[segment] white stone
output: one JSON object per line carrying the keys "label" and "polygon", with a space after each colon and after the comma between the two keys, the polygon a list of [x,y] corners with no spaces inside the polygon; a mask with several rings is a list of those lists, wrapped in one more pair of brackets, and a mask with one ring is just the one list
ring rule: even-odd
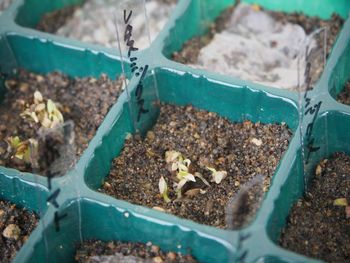
{"label": "white stone", "polygon": [[254,138],[250,141],[257,146],[261,146],[262,144],[262,140]]}
{"label": "white stone", "polygon": [[9,224],[3,231],[2,235],[6,238],[10,239],[14,239],[17,240],[20,236],[21,231],[19,227],[15,224]]}

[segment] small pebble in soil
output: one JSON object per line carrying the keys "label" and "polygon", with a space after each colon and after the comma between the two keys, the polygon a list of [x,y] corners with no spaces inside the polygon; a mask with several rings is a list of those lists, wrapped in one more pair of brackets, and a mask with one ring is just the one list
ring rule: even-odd
{"label": "small pebble in soil", "polygon": [[[287,13],[265,10],[259,6],[242,3],[222,11],[222,13],[209,28],[209,32],[201,36],[192,38],[184,44],[181,50],[173,53],[173,59],[178,62],[187,64],[194,67],[253,81],[278,88],[296,90],[298,86],[298,53],[304,62],[305,55],[299,47],[314,30],[325,27],[330,29],[327,33],[327,51],[328,55],[342,26],[343,20],[339,15],[333,15],[329,20],[322,20],[316,17],[308,17],[300,13]],[[323,70],[323,56],[318,55],[310,58],[312,63],[310,73],[312,85],[318,80]],[[312,46],[317,46],[319,50],[323,50],[323,33],[321,37],[313,37]],[[299,72],[304,72],[306,63],[299,63]],[[317,55],[323,53],[318,51]]]}
{"label": "small pebble in soil", "polygon": [[344,104],[349,105],[350,105],[350,80],[345,83],[344,88],[339,94],[337,98],[338,101]]}
{"label": "small pebble in soil", "polygon": [[[74,130],[76,158],[80,157],[111,107],[115,102],[122,91],[123,83],[122,77],[115,81],[110,80],[106,75],[102,75],[97,79],[92,77],[78,78],[72,78],[58,72],[49,73],[45,75],[37,74],[24,70],[20,70],[13,77],[9,77],[4,83],[8,89],[4,99],[0,104],[0,166],[15,168],[22,171],[33,172],[33,168],[30,163],[26,163],[17,158],[11,158],[6,151],[8,145],[7,141],[9,137],[18,136],[22,142],[31,138],[39,140],[40,126],[27,121],[21,115],[28,103],[33,100],[34,91],[40,91],[42,95],[45,99],[50,99],[56,103],[63,116],[65,121],[73,120],[74,126]],[[65,160],[68,162],[74,163],[74,160]],[[43,167],[40,168],[39,173],[43,171]],[[74,152],[71,157],[74,159]]]}
{"label": "small pebble in soil", "polygon": [[285,248],[310,257],[315,258],[329,262],[348,262],[350,258],[350,220],[349,216],[350,208],[350,156],[343,153],[335,153],[329,159],[325,159],[320,162],[316,168],[315,175],[305,196],[296,203],[292,208],[288,219],[286,228],[284,228],[279,243]]}
{"label": "small pebble in soil", "polygon": [[18,250],[21,248],[28,238],[31,232],[33,231],[37,224],[39,219],[34,213],[27,210],[23,208],[20,208],[13,204],[9,202],[0,200],[0,231],[1,235],[0,240],[0,254],[1,262],[6,263],[11,262],[15,256]]}
{"label": "small pebble in soil", "polygon": [[5,238],[17,240],[19,239],[21,232],[20,228],[17,225],[13,224],[9,224],[4,230],[2,234]]}
{"label": "small pebble in soil", "polygon": [[[176,106],[163,104],[156,124],[143,140],[140,136],[129,136],[120,155],[114,159],[110,173],[100,191],[104,192],[119,199],[127,200],[132,203],[147,206],[156,210],[163,211],[204,224],[225,228],[225,208],[229,199],[237,193],[241,186],[259,174],[264,176],[264,188],[268,188],[270,181],[279,162],[288,145],[292,134],[286,125],[254,123],[248,120],[241,123],[234,123],[212,112],[196,109],[191,106]],[[186,183],[182,190],[183,196],[178,200],[173,184],[178,182],[174,173],[170,172],[164,156],[167,151],[176,151],[180,153],[191,161],[190,170],[193,174],[200,173],[210,186],[197,176],[196,182]],[[166,203],[160,194],[159,183],[161,176],[166,180],[170,202]],[[219,183],[213,182],[212,172],[207,167],[213,168],[222,174],[227,173]],[[257,143],[252,143],[252,139],[256,139]]]}
{"label": "small pebble in soil", "polygon": [[77,246],[75,257],[76,262],[81,263],[106,263],[110,262],[129,263],[161,263],[165,262],[172,263],[193,263],[198,262],[191,256],[173,252],[166,252],[162,250],[157,246],[152,244],[151,242],[147,242],[147,244],[136,242],[125,242],[115,241],[105,242],[97,240],[89,240]]}

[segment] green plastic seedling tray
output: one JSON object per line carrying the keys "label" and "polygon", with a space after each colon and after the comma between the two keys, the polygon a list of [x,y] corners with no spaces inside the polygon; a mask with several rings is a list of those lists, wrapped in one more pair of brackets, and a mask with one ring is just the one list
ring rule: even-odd
{"label": "green plastic seedling tray", "polygon": [[[202,262],[228,262],[233,260],[237,254],[238,231],[223,230],[203,225],[168,214],[128,203],[97,192],[110,168],[111,162],[121,151],[126,134],[133,131],[130,108],[135,107],[134,103],[128,104],[128,94],[124,91],[110,110],[88,147],[73,169],[63,176],[53,179],[53,189],[62,189],[57,201],[60,205],[58,210],[45,202],[50,193],[44,177],[0,166],[0,197],[40,213],[41,220],[15,258],[13,262],[74,262],[75,243],[90,239],[154,242],[163,249],[190,253]],[[137,53],[141,61],[149,65],[151,74],[144,81],[144,95],[149,101],[153,100],[152,86],[157,82],[160,101],[180,105],[191,104],[198,108],[215,112],[233,121],[251,120],[266,123],[285,122],[293,131],[293,137],[275,172],[271,186],[253,222],[240,231],[251,236],[241,244],[247,252],[246,262],[310,262],[314,260],[279,247],[278,239],[292,205],[304,193],[304,175],[301,154],[301,141],[299,125],[304,129],[309,119],[305,118],[299,124],[298,97],[296,93],[260,85],[239,79],[192,68],[169,60],[173,51],[179,50],[185,41],[204,32],[219,13],[231,4],[231,0],[210,1],[180,0],[168,23],[149,48]],[[16,0],[0,17],[0,64],[2,73],[9,73],[15,68],[23,68],[40,73],[58,70],[71,76],[99,76],[102,72],[113,78],[121,74],[121,65],[116,50],[106,48],[37,31],[34,27],[44,13],[82,1],[66,0]],[[316,164],[322,159],[337,151],[344,151],[350,155],[350,107],[339,103],[334,99],[341,90],[350,73],[350,19],[347,19],[340,33],[320,79],[310,94],[313,103],[322,100],[322,105],[314,125],[315,144],[322,148],[312,155],[305,176],[310,177]],[[316,15],[327,19],[334,11],[346,19],[350,8],[350,2],[346,0],[328,1],[293,0],[289,1],[269,0],[243,1],[257,3],[268,9],[290,12],[302,11],[308,15]],[[152,127],[157,118],[157,110],[144,116],[138,128],[143,132]],[[128,72],[130,80],[128,88],[133,95],[138,81]],[[57,232],[54,218],[55,212],[68,215],[59,222],[59,231]],[[0,99],[5,95],[3,81],[0,81]]]}

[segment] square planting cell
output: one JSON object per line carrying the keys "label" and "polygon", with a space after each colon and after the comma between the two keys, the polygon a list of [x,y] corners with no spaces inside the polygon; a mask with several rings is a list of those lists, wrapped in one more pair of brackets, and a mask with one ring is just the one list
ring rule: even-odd
{"label": "square planting cell", "polygon": [[[166,40],[166,44],[163,52],[168,58],[195,68],[254,82],[268,86],[296,91],[300,85],[306,82],[303,75],[306,64],[299,62],[307,59],[312,62],[311,73],[312,83],[316,84],[323,70],[324,56],[328,57],[337,38],[347,15],[343,8],[349,9],[349,4],[341,1],[336,3],[329,1],[291,1],[287,4],[276,1],[238,1],[234,4],[230,1],[190,1],[186,7],[183,14],[177,22],[177,26],[171,29],[171,33]],[[305,51],[305,45],[316,47],[312,56],[307,57]],[[323,28],[327,28],[327,33],[324,32]],[[324,8],[318,8],[321,4]],[[192,25],[189,29],[188,23]]]}
{"label": "square planting cell", "polygon": [[[124,87],[123,79],[119,78],[120,72],[111,71],[110,74],[116,74],[111,78],[107,75],[108,71],[104,69],[109,64],[118,70],[119,62],[105,56],[97,56],[88,52],[65,48],[59,45],[52,44],[17,36],[9,36],[4,40],[11,49],[14,61],[17,67],[11,70],[7,68],[7,73],[3,74],[2,103],[0,107],[2,152],[0,161],[3,166],[15,168],[21,171],[37,173],[48,176],[49,173],[65,174],[80,157],[93,137],[109,110],[117,100]],[[76,73],[77,67],[67,68],[68,65],[82,59],[86,61],[86,65],[90,64],[91,68],[85,74],[82,70]],[[32,53],[47,54],[51,62],[49,66],[46,61],[47,57],[43,59],[37,58],[34,63],[29,62]],[[94,96],[96,89],[101,89],[101,96]],[[27,51],[28,46],[32,46],[31,53]],[[60,63],[71,59],[70,63]],[[59,64],[63,64],[63,67],[55,66]],[[5,63],[4,68],[9,66]]]}
{"label": "square planting cell", "polygon": [[[233,172],[223,179],[222,186],[210,182],[211,188],[200,186],[209,192],[216,191],[218,203],[214,202],[205,221],[200,221],[201,215],[205,216],[206,211],[195,208],[199,216],[195,218],[195,213],[180,214],[177,206],[181,200],[177,204],[175,193],[168,194],[175,202],[168,206],[160,195],[158,190],[159,176],[154,177],[143,174],[138,177],[139,169],[144,165],[145,167],[149,165],[163,172],[166,179],[171,180],[171,175],[163,166],[157,167],[157,159],[149,158],[159,154],[159,163],[163,162],[165,149],[158,147],[148,149],[157,139],[158,133],[163,132],[160,126],[169,127],[171,133],[172,128],[161,122],[165,112],[172,111],[165,120],[171,122],[173,116],[179,112],[184,115],[184,119],[208,115],[212,117],[207,120],[202,120],[202,125],[210,125],[212,120],[222,124],[217,130],[218,134],[223,131],[226,125],[236,125],[237,133],[244,133],[244,125],[252,133],[243,138],[247,145],[237,143],[238,147],[245,147],[254,149],[259,153],[258,146],[252,135],[258,136],[256,129],[260,127],[268,133],[273,133],[274,129],[273,123],[286,123],[278,126],[280,131],[289,138],[275,143],[283,148],[275,150],[281,154],[277,160],[271,153],[271,159],[267,160],[273,165],[272,171],[262,170],[261,173],[266,176],[266,193],[270,184],[274,185],[273,180],[281,174],[280,166],[287,167],[291,157],[284,157],[280,162],[278,161],[287,147],[289,141],[293,141],[287,126],[293,131],[297,128],[297,109],[292,99],[281,97],[247,87],[226,83],[218,82],[190,74],[167,70],[157,69],[155,79],[152,75],[145,79],[144,86],[145,94],[152,87],[152,83],[156,78],[161,105],[160,116],[149,115],[148,120],[143,123],[146,128],[140,131],[146,135],[145,139],[139,138],[130,138],[130,129],[122,123],[130,123],[127,104],[121,107],[118,118],[102,137],[102,142],[97,147],[89,162],[85,167],[84,175],[86,184],[92,189],[109,194],[112,192],[112,196],[131,202],[130,207],[149,215],[163,214],[165,221],[192,227],[202,231],[209,231],[214,235],[224,232],[231,235],[234,243],[238,233],[211,227],[207,225],[225,228],[225,216],[222,210],[226,209],[228,199],[225,193],[232,196],[240,189],[240,185],[249,180],[249,174],[242,174],[236,180]],[[184,197],[183,203],[187,199],[188,209],[198,200]],[[147,186],[149,196],[139,199],[138,193],[146,193],[142,186]],[[208,182],[210,181],[210,174],[196,165]],[[125,152],[125,148],[135,147],[137,154],[131,152]],[[125,179],[116,177],[120,170],[125,174]],[[125,157],[129,163],[128,168],[123,168],[123,164]],[[267,106],[276,113],[273,117],[268,111]],[[204,138],[206,133],[198,131],[198,136]],[[187,124],[190,126],[196,124],[194,119]],[[190,155],[186,155],[194,162],[199,162]],[[237,155],[237,167],[242,161]],[[190,86],[201,87],[196,89],[189,89]],[[196,197],[200,200],[202,194],[198,193]],[[178,138],[186,142],[192,138],[188,136],[188,140]],[[154,141],[150,144],[150,139],[154,136]],[[203,195],[203,199],[208,200],[208,196]],[[131,200],[130,196],[136,196],[135,200]],[[126,196],[125,191],[129,191],[130,195]],[[192,135],[188,127],[188,135]],[[137,177],[136,184],[132,181]],[[173,188],[169,181],[168,187]],[[241,100],[245,102],[242,108]],[[208,158],[213,154],[208,152]],[[118,191],[113,192],[114,186]],[[234,147],[226,146],[230,149],[234,149]],[[293,151],[287,155],[293,155],[294,146]],[[169,214],[176,214],[178,218]],[[276,137],[282,136],[280,132]],[[178,122],[182,120],[174,118]],[[251,169],[255,169],[250,163]],[[274,110],[279,107],[280,111]],[[198,178],[198,183],[202,182]],[[217,205],[221,209],[216,209]]]}
{"label": "square planting cell", "polygon": [[[162,210],[204,224],[225,228],[225,208],[230,197],[241,188],[243,184],[259,174],[265,177],[264,191],[267,191],[277,167],[292,138],[292,130],[297,124],[296,108],[291,100],[275,97],[261,91],[255,91],[245,87],[231,88],[229,84],[221,84],[205,79],[187,74],[184,81],[180,86],[180,75],[167,70],[157,70],[155,78],[150,77],[145,80],[144,92],[151,88],[153,80],[156,79],[160,98],[160,115],[149,119],[148,129],[141,132],[147,137],[125,135],[125,131],[116,128],[121,125],[117,123],[110,136],[115,136],[118,147],[106,152],[119,152],[124,143],[122,151],[112,164],[110,172],[101,187],[101,182],[106,174],[98,173],[105,164],[93,160],[85,176],[88,185],[105,193],[132,203]],[[181,155],[190,161],[189,174],[201,173],[193,183],[188,182],[181,191],[173,188],[173,183],[179,183],[179,178],[174,179],[175,170],[169,171],[166,154],[172,153]],[[159,195],[158,185],[161,178],[161,174],[168,183],[169,195],[173,202],[166,203]],[[209,168],[224,172],[227,177],[217,182]],[[280,113],[272,118],[269,109],[280,108]],[[289,117],[283,114],[284,110],[290,112]],[[182,202],[177,196],[185,195]],[[114,147],[109,142],[106,147]],[[244,108],[240,102],[244,100]],[[197,85],[202,82],[200,89]]]}
{"label": "square planting cell", "polygon": [[[57,0],[44,3],[35,0],[31,0],[26,2],[20,8],[15,20],[19,25],[36,29],[45,32],[68,38],[79,40],[86,43],[96,44],[112,48],[118,48],[116,29],[123,21],[123,13],[121,9],[126,8],[133,11],[131,21],[133,24],[133,35],[138,44],[138,48],[143,49],[149,47],[150,41],[153,41],[162,30],[176,5],[177,0],[147,0],[143,7],[143,1],[135,0],[125,1],[110,0],[106,1],[96,0],[75,0],[67,1]],[[115,25],[115,19],[119,22]],[[36,12],[32,12],[33,8]],[[121,36],[124,33],[120,32]]]}
{"label": "square planting cell", "polygon": [[[72,202],[58,213],[62,214],[66,214],[67,218],[60,220],[60,229],[57,233],[53,217],[48,221],[40,236],[36,236],[26,249],[21,250],[22,254],[17,256],[28,258],[27,262],[46,262],[45,259],[50,254],[50,262],[73,262],[78,257],[85,257],[81,254],[77,254],[76,250],[84,241],[93,240],[109,241],[138,242],[150,245],[159,246],[164,253],[171,251],[185,255],[190,254],[195,258],[201,262],[210,262],[215,261],[226,262],[232,249],[228,241],[202,232],[185,227],[181,227],[175,224],[165,221],[161,217],[157,219],[141,214],[134,210],[125,209],[123,204],[116,201],[109,201],[109,204],[103,203],[97,194],[93,200],[86,199]],[[210,253],[215,250],[217,254]],[[203,247],[207,252],[203,253]],[[48,243],[44,242],[49,239]]]}
{"label": "square planting cell", "polygon": [[48,191],[41,181],[33,177],[24,179],[11,169],[1,169],[0,174],[0,214],[1,248],[0,252],[2,258],[2,262],[11,262],[23,247],[25,247],[31,234],[36,232],[39,230],[35,230],[39,225],[39,219],[44,217],[47,209],[47,206],[45,201],[48,195]]}
{"label": "square planting cell", "polygon": [[[286,255],[304,262],[309,260],[294,253],[299,253],[309,257],[327,261],[342,260],[349,257],[346,242],[337,242],[347,237],[343,235],[343,228],[346,228],[348,218],[347,211],[349,168],[349,142],[347,138],[350,133],[349,127],[349,114],[330,111],[324,113],[316,122],[315,127],[316,141],[317,145],[323,145],[320,149],[311,159],[306,169],[309,179],[306,189],[301,175],[303,171],[301,154],[299,153],[286,180],[282,186],[267,225],[267,233],[269,238],[284,248],[295,252],[277,251],[281,255]],[[345,124],[339,127],[339,123]]]}

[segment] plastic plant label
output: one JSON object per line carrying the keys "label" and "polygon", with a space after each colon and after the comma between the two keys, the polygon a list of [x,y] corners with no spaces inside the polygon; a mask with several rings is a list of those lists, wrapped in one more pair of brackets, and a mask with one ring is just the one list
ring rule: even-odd
{"label": "plastic plant label", "polygon": [[233,259],[232,257],[232,262],[244,262],[245,257],[247,252],[243,248],[243,243],[250,235],[250,233],[243,233],[241,229],[245,227],[253,221],[264,197],[264,177],[261,175],[257,175],[250,181],[243,185],[239,191],[228,201],[226,208],[226,224],[229,229],[234,230],[238,230],[237,250],[237,254]]}
{"label": "plastic plant label", "polygon": [[32,149],[31,152],[31,161],[33,170],[47,177],[48,179],[48,185],[50,189],[50,180],[54,177],[62,176],[65,174],[74,166],[76,157],[75,158],[76,149],[75,151],[74,132],[74,124],[71,120],[62,124],[58,124],[53,128],[47,128],[39,130],[39,135],[36,144],[31,144]]}
{"label": "plastic plant label", "polygon": [[60,188],[55,187],[52,183],[53,178],[65,175],[75,165],[76,159],[74,124],[71,120],[62,124],[58,124],[53,128],[39,130],[39,136],[35,144],[31,144],[31,160],[33,169],[39,171],[39,173],[47,177],[47,186],[50,193],[46,201],[48,205],[53,207],[56,210],[54,214],[55,228],[57,232],[60,231],[60,220],[64,219],[68,214],[59,214],[58,210],[61,204],[57,200],[61,192]]}
{"label": "plastic plant label", "polygon": [[264,192],[264,188],[263,186],[264,182],[264,178],[262,175],[258,175],[250,181],[241,187],[241,188],[228,202],[226,209],[226,222],[228,229],[236,230],[244,227],[251,222],[260,206],[261,201],[263,200]]}
{"label": "plastic plant label", "polygon": [[[38,132],[38,137],[32,140],[30,147],[30,155],[31,165],[34,173],[44,175],[47,179],[47,187],[49,191],[48,197],[46,199],[46,204],[54,210],[54,227],[56,233],[60,232],[62,220],[64,220],[71,215],[60,212],[61,205],[60,196],[62,192],[61,186],[53,183],[53,179],[67,174],[67,172],[75,166],[76,160],[75,134],[74,129],[74,123],[71,121],[67,121],[63,123],[54,125],[55,126],[49,128],[41,127]],[[42,203],[43,200],[39,200],[41,195],[37,194],[38,203]],[[48,238],[44,234],[43,238],[48,242],[49,242]],[[80,196],[78,188],[75,195]],[[40,220],[44,227],[46,222]],[[46,253],[46,259],[48,262],[48,253]],[[76,212],[80,215],[80,209]]]}
{"label": "plastic plant label", "polygon": [[122,59],[121,62],[122,64],[123,74],[126,75],[126,61],[128,62],[128,66],[134,78],[134,89],[126,88],[129,99],[130,110],[133,121],[133,126],[135,131],[144,130],[144,127],[142,126],[143,116],[154,112],[154,106],[157,106],[158,97],[157,83],[152,69],[151,71],[149,65],[144,63],[139,55],[139,44],[143,47],[150,45],[150,38],[148,26],[148,22],[145,5],[145,1],[139,0],[130,0],[128,1],[121,1],[117,3],[118,7],[118,11],[115,15],[115,21],[119,52]]}
{"label": "plastic plant label", "polygon": [[[304,171],[304,186],[306,190],[308,178],[307,174],[311,167],[309,167],[310,159],[313,157],[314,153],[320,150],[320,145],[315,144],[315,138],[313,132],[314,126],[322,104],[323,103],[322,98],[318,97],[312,96],[313,87],[317,80],[320,76],[324,67],[326,58],[327,28],[321,28],[309,35],[304,44],[300,50],[299,59],[299,68],[305,69],[299,71],[298,78],[299,114],[301,146]],[[323,147],[328,147],[327,142]],[[320,64],[324,66],[319,67]]]}
{"label": "plastic plant label", "polygon": [[150,47],[150,37],[145,2],[144,0],[122,0],[116,2],[116,9],[117,11],[114,17],[114,23],[116,24],[119,35],[119,43],[121,50],[129,55],[133,51],[144,49]]}

